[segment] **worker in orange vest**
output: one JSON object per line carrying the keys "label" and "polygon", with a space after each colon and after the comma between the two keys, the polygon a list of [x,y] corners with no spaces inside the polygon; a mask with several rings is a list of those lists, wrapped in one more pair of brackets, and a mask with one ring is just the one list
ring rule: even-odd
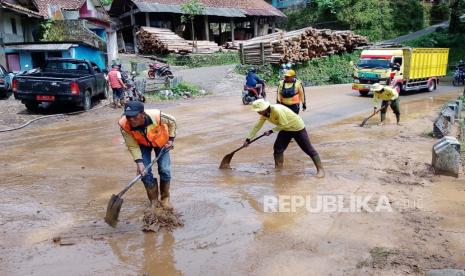
{"label": "worker in orange vest", "polygon": [[120,70],[120,65],[115,64],[112,66],[112,70],[108,73],[108,79],[109,85],[111,88],[113,92],[113,103],[114,107],[122,107],[124,93],[124,89],[127,89],[127,86],[124,84]]}
{"label": "worker in orange vest", "polygon": [[284,79],[279,82],[277,97],[277,103],[281,104],[289,108],[297,114],[299,113],[300,107],[301,102],[302,104],[302,110],[305,111],[306,109],[306,100],[304,88],[301,81],[296,79],[296,72],[291,69],[286,71],[284,75]]}
{"label": "worker in orange vest", "polygon": [[[127,146],[136,164],[137,173],[142,173],[146,167],[151,163],[151,154],[153,149],[156,156],[173,147],[173,143],[176,135],[176,119],[172,116],[155,109],[144,110],[144,104],[138,101],[130,101],[125,104],[123,115],[118,123],[121,128],[121,132]],[[166,208],[171,208],[170,201],[171,164],[169,152],[165,152],[157,161],[158,168],[158,172],[160,179],[160,189],[158,187],[158,180],[153,176],[151,168],[148,171],[142,178],[151,207],[154,201],[158,201],[159,190],[160,190],[160,196],[161,205]]]}

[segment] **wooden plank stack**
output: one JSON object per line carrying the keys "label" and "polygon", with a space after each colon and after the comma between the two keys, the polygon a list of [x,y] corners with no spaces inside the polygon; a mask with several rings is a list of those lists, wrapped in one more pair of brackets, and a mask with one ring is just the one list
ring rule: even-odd
{"label": "wooden plank stack", "polygon": [[279,32],[251,39],[246,41],[242,44],[240,52],[242,64],[263,64],[267,63],[278,64],[288,62],[304,62],[316,57],[320,57],[338,53],[351,52],[357,47],[369,44],[367,38],[356,34],[350,31],[333,31],[325,29],[315,29],[310,27],[289,32]]}
{"label": "wooden plank stack", "polygon": [[148,27],[141,27],[137,34],[139,52],[143,54],[151,54],[158,53],[156,54],[173,53],[192,52],[192,47],[189,42],[185,40],[168,29]]}
{"label": "wooden plank stack", "polygon": [[[197,47],[197,53],[202,54],[208,54],[217,52],[221,50],[221,47],[217,44],[215,42],[203,40],[198,40],[196,41]],[[192,49],[194,46],[194,42],[192,41],[188,41],[188,42]]]}

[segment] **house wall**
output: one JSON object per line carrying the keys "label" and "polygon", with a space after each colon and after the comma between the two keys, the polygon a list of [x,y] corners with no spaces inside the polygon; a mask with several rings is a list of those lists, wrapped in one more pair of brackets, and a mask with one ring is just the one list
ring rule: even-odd
{"label": "house wall", "polygon": [[[45,54],[45,58],[47,59],[49,58],[48,53],[52,51],[37,51],[20,50],[16,50],[6,49],[6,54],[15,53],[19,54],[20,68],[21,71],[33,69],[32,53],[37,52],[44,52]],[[70,50],[66,50],[58,51],[62,53],[62,57],[65,58],[72,58],[71,52],[71,48]],[[25,66],[28,65],[28,67]]]}
{"label": "house wall", "polygon": [[4,16],[3,8],[2,10],[0,7],[0,65],[1,65],[6,68],[6,61],[5,50],[3,46],[3,40],[4,34],[3,36],[4,31],[3,20],[1,20]]}
{"label": "house wall", "polygon": [[[20,16],[10,13],[4,11],[2,15],[0,18],[3,22],[3,32],[4,36],[3,37],[4,43],[8,43],[23,42],[25,41],[23,31],[22,21]],[[13,31],[12,20],[13,19],[15,20],[16,30],[16,35]]]}
{"label": "house wall", "polygon": [[63,16],[65,20],[75,20],[79,19],[80,16],[79,11],[75,10],[66,10],[68,11],[63,11]]}
{"label": "house wall", "polygon": [[83,45],[81,45],[75,48],[74,49],[74,54],[73,58],[80,59],[84,59],[89,60],[96,63],[101,69],[106,68],[106,63],[105,54],[100,51],[97,50]]}
{"label": "house wall", "polygon": [[108,38],[107,43],[107,49],[108,61],[118,60],[118,49],[117,36],[117,32],[115,31],[112,32],[108,32],[107,35]]}

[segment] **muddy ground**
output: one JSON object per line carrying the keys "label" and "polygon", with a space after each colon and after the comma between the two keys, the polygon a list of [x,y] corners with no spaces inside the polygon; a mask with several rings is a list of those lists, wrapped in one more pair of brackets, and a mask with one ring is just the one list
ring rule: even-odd
{"label": "muddy ground", "polygon": [[[378,127],[372,120],[365,129],[356,126],[364,116],[351,114],[369,108],[371,99],[356,97],[347,86],[315,88],[309,110],[302,114],[315,147],[320,153],[327,171],[327,177],[321,180],[313,177],[315,170],[311,161],[292,143],[286,152],[285,169],[275,172],[271,147],[276,135],[266,138],[234,156],[231,170],[222,171],[217,168],[222,157],[242,143],[245,134],[257,117],[249,108],[241,105],[237,95],[230,94],[174,103],[154,104],[177,118],[179,129],[172,158],[173,166],[172,203],[183,216],[184,226],[171,232],[144,233],[142,220],[147,202],[143,185],[137,185],[126,194],[117,229],[107,226],[103,220],[107,203],[112,193],[118,193],[135,174],[135,168],[123,143],[116,124],[120,111],[107,109],[28,128],[15,132],[0,134],[1,155],[0,216],[0,275],[110,274],[115,275],[216,275],[221,274],[244,275],[420,275],[432,268],[465,268],[465,188],[463,174],[459,179],[434,175],[431,168],[431,147],[437,141],[429,136],[436,111],[444,102],[457,96],[461,92],[450,88],[431,94],[420,94],[402,99],[403,126],[396,126],[390,113],[388,126]],[[264,213],[264,196],[309,196],[328,195],[388,197],[394,212],[310,212],[302,208],[287,213]],[[376,201],[368,204],[374,208]]]}

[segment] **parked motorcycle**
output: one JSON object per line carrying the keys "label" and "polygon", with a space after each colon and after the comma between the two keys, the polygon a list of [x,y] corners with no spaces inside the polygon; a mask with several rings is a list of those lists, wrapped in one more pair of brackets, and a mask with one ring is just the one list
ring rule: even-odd
{"label": "parked motorcycle", "polygon": [[457,67],[454,73],[452,82],[453,86],[458,86],[461,84],[465,85],[465,67]]}
{"label": "parked motorcycle", "polygon": [[166,65],[158,64],[159,63],[153,64],[154,63],[150,64],[149,65],[149,69],[147,75],[148,73],[148,78],[153,79],[157,76],[160,77],[165,77],[174,78],[173,74],[169,66],[170,65],[164,64]]}
{"label": "parked motorcycle", "polygon": [[263,82],[263,86],[261,95],[258,95],[258,93],[257,88],[251,87],[249,87],[245,85],[244,86],[242,94],[242,101],[244,105],[247,105],[260,98],[266,99],[265,85]]}
{"label": "parked motorcycle", "polygon": [[134,71],[131,75],[131,78],[126,79],[126,84],[127,88],[125,91],[125,101],[135,101],[133,100],[139,101],[145,103],[146,99],[144,95],[146,82],[144,78],[142,81],[137,81],[135,80],[136,74]]}

